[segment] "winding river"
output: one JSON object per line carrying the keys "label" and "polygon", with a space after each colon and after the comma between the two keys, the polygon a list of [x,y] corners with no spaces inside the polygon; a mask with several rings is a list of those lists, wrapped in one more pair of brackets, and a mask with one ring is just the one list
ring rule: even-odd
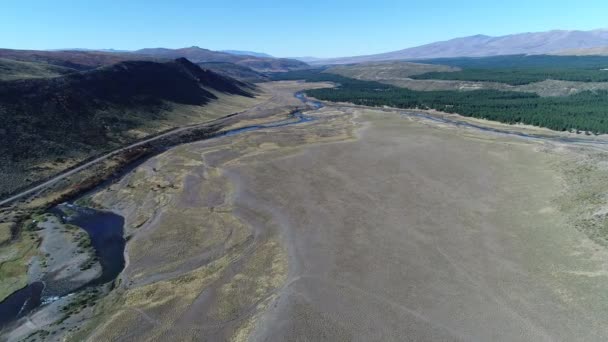
{"label": "winding river", "polygon": [[[42,282],[34,282],[22,289],[15,292],[0,303],[0,329],[5,326],[29,314],[42,305],[49,303],[60,298],[93,286],[102,285],[114,280],[125,267],[124,252],[125,244],[124,235],[124,218],[114,213],[75,205],[70,203],[63,203],[49,211],[62,218],[64,222],[78,226],[88,233],[93,247],[102,267],[102,274],[97,278],[75,290],[68,292],[63,292],[59,290],[53,290],[53,284]],[[255,130],[280,127],[312,121],[315,119],[306,115],[301,111],[295,111],[286,119],[258,125],[253,125],[222,132],[210,139],[226,136],[231,136]],[[294,96],[313,109],[323,108],[323,103],[307,99],[303,92],[298,92]]]}

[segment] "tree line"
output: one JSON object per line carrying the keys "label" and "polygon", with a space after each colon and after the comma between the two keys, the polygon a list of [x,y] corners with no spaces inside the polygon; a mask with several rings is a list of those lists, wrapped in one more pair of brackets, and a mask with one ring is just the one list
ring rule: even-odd
{"label": "tree line", "polygon": [[413,109],[433,109],[445,112],[509,123],[521,123],[544,127],[560,131],[580,130],[596,133],[608,133],[608,91],[584,92],[564,97],[541,97],[533,93],[490,90],[458,91],[416,91],[370,81],[362,81],[322,72],[322,69],[275,74],[272,79],[319,81],[329,81],[340,85],[335,88],[307,90],[307,95],[323,100],[338,102],[349,102],[360,105],[373,106],[386,106]]}
{"label": "tree line", "polygon": [[422,60],[416,62],[432,64],[445,65],[464,69],[462,71],[452,72],[430,72],[425,74],[413,76],[414,79],[429,79],[496,82],[514,85],[520,85],[552,79],[557,80],[588,82],[608,82],[608,70],[602,70],[608,68],[608,56],[563,56],[541,55],[508,55],[504,56],[443,58]]}

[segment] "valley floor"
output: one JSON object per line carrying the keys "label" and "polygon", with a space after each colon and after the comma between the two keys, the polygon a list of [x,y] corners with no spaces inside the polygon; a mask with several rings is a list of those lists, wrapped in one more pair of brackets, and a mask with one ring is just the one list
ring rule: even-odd
{"label": "valley floor", "polygon": [[[127,265],[115,290],[95,306],[95,314],[66,336],[74,340],[182,340],[289,341],[294,340],[335,341],[474,340],[534,341],[545,340],[605,340],[608,336],[608,252],[605,248],[601,223],[605,202],[608,156],[594,147],[533,140],[442,124],[393,111],[335,104],[307,113],[316,120],[296,125],[261,130],[178,146],[150,159],[116,183],[94,194],[91,201],[124,215],[128,234]],[[284,89],[297,90],[298,83],[282,82]]]}

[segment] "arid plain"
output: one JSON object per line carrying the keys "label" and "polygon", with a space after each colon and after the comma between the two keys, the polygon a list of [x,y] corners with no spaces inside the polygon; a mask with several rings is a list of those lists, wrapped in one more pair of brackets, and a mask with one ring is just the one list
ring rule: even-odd
{"label": "arid plain", "polygon": [[[448,125],[386,109],[375,109],[328,103],[324,108],[305,112],[316,120],[293,125],[259,130],[178,146],[148,160],[121,180],[91,196],[94,203],[122,214],[126,218],[127,264],[116,289],[96,305],[87,324],[66,336],[76,341],[88,336],[94,340],[325,340],[394,341],[413,340],[601,340],[608,337],[607,318],[608,262],[602,226],[594,225],[594,218],[606,214],[597,198],[606,188],[603,181],[608,177],[607,158],[600,146],[542,141]],[[272,85],[293,93],[307,84],[285,82]],[[296,98],[281,97],[285,106],[297,106]]]}

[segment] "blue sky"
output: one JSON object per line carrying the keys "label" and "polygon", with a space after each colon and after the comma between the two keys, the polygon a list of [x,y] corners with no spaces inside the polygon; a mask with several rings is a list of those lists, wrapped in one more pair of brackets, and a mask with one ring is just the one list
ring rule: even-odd
{"label": "blue sky", "polygon": [[456,37],[477,34],[499,35],[522,32],[543,31],[553,29],[578,29],[585,30],[608,27],[608,1],[536,0],[479,1],[475,0],[447,1],[442,0],[422,1],[323,1],[311,0],[289,1],[241,1],[219,0],[215,1],[105,0],[73,1],[63,0],[0,0],[0,47],[25,49],[94,48],[137,49],[145,47],[167,47],[174,48],[194,45],[216,50],[235,49],[266,52],[278,56],[313,56],[324,57],[347,56],[385,52]]}

